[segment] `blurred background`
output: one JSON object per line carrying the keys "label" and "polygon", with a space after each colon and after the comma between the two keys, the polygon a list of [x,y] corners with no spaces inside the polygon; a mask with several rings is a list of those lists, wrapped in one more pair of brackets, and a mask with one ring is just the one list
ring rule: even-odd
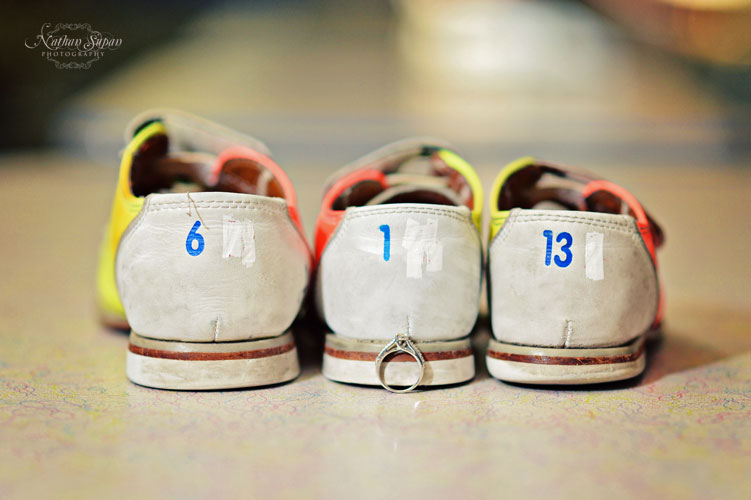
{"label": "blurred background", "polygon": [[[617,157],[621,163],[709,165],[713,162],[748,164],[751,143],[751,0],[567,0],[543,1],[499,0],[351,0],[223,2],[176,1],[42,2],[12,2],[3,6],[0,93],[0,145],[3,149],[56,148],[114,167],[124,124],[138,112],[153,106],[179,107],[218,120],[267,141],[281,161],[341,164],[387,141],[413,134],[437,135],[455,143],[475,161],[503,163],[519,155],[530,153],[568,163],[607,162]],[[106,52],[87,69],[60,69],[23,42],[36,36],[44,22],[86,23],[123,40],[120,48]]]}

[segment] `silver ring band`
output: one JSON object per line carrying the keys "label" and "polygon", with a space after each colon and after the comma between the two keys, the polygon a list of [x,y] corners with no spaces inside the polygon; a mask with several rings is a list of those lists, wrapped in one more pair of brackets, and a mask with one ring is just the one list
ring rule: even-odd
{"label": "silver ring band", "polygon": [[[381,351],[376,360],[375,367],[377,376],[382,386],[389,391],[396,393],[406,393],[415,389],[421,382],[423,378],[425,369],[424,365],[425,361],[421,353],[411,341],[406,334],[397,333],[393,340],[385,347]],[[382,366],[388,357],[400,353],[405,353],[411,356],[418,364],[420,372],[418,378],[414,384],[407,388],[403,389],[396,389],[388,385],[385,379],[385,370],[382,370]]]}

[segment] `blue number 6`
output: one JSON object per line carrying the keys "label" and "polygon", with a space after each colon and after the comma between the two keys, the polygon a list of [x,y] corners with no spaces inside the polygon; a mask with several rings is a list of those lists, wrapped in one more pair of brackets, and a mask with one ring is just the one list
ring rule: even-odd
{"label": "blue number 6", "polygon": [[[196,231],[201,227],[201,222],[197,220],[192,227],[187,237],[185,244],[186,249],[189,255],[194,256],[198,256],[203,252],[205,244],[204,237]],[[193,243],[194,241],[198,242],[196,248],[193,247]]]}

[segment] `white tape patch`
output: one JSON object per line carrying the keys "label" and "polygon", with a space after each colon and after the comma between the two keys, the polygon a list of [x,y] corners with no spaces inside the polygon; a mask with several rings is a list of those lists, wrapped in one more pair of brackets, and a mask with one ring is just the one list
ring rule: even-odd
{"label": "white tape patch", "polygon": [[237,221],[228,215],[223,216],[223,246],[222,257],[225,259],[236,258],[240,258],[242,264],[246,267],[251,267],[256,259],[254,227],[252,221],[248,220]]}
{"label": "white tape patch", "polygon": [[588,232],[586,235],[585,260],[585,266],[586,278],[597,281],[604,279],[603,248],[604,237],[603,233],[597,232]]}
{"label": "white tape patch", "polygon": [[429,218],[424,225],[412,219],[408,219],[403,240],[401,245],[406,251],[406,276],[410,278],[422,278],[424,264],[426,271],[435,272],[442,270],[443,248],[437,237],[438,229],[438,218]]}

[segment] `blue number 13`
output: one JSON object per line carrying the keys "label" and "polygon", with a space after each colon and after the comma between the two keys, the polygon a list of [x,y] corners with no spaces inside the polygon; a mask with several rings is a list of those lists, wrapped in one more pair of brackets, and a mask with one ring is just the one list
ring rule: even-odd
{"label": "blue number 13", "polygon": [[[567,232],[560,232],[556,238],[556,243],[561,243],[566,242],[559,248],[565,258],[562,259],[560,256],[556,255],[552,259],[557,266],[564,268],[571,264],[573,256],[570,248],[573,242],[573,238],[571,234]],[[545,265],[550,266],[551,262],[553,242],[553,232],[550,230],[543,231],[543,235],[546,239]]]}

